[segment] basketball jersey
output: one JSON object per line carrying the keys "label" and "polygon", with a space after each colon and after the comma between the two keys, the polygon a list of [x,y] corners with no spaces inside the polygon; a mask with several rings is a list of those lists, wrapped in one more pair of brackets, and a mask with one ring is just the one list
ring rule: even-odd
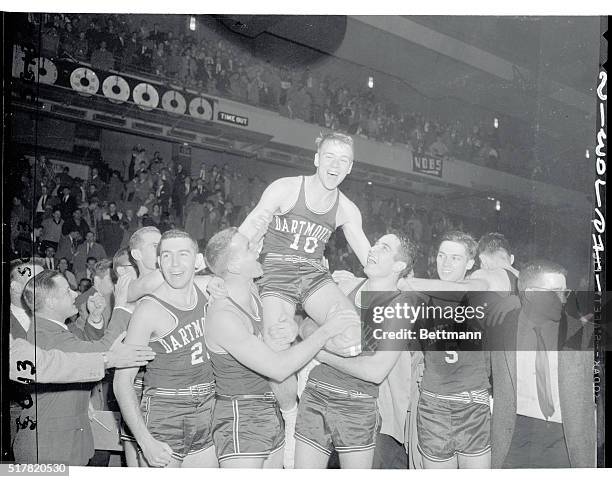
{"label": "basketball jersey", "polygon": [[326,212],[316,212],[308,207],[305,192],[305,179],[303,175],[302,177],[299,195],[295,205],[285,213],[274,215],[264,239],[262,254],[272,253],[301,256],[311,259],[321,260],[327,243],[336,228],[336,216],[341,192],[338,190],[335,202]]}
{"label": "basketball jersey", "polygon": [[[309,378],[314,381],[318,381],[330,384],[346,390],[353,390],[370,395],[374,397],[378,397],[379,385],[372,382],[366,381],[353,376],[324,363],[321,363],[313,368],[309,374]],[[358,310],[365,308],[361,303],[361,295],[360,291],[367,280],[364,280],[348,294],[348,298]]]}
{"label": "basketball jersey", "polygon": [[203,383],[210,383],[214,381],[212,369],[204,341],[204,330],[207,297],[194,285],[196,296],[196,303],[192,309],[182,310],[152,295],[144,296],[142,300],[147,299],[156,303],[169,313],[174,320],[174,327],[166,333],[151,340],[149,344],[156,354],[155,359],[148,363],[144,376],[144,387],[180,389]]}
{"label": "basketball jersey", "polygon": [[[452,350],[454,343],[466,343],[465,341],[461,342],[428,340],[422,342],[425,366],[421,388],[428,391],[444,395],[489,388],[489,373],[487,368],[485,352],[480,349],[469,351]],[[460,324],[451,319],[437,319],[418,320],[416,327],[421,328],[426,328],[430,331],[441,330],[448,331],[457,331],[470,330],[468,321]],[[430,305],[446,307],[459,305],[460,303],[430,298]]]}
{"label": "basketball jersey", "polygon": [[[270,383],[267,378],[259,374],[242,364],[229,353],[217,353],[209,351],[212,367],[216,382],[216,393],[229,396],[238,395],[261,395],[271,391]],[[258,295],[255,293],[251,293],[257,307],[257,312],[254,316],[247,312],[230,297],[228,297],[228,301],[232,304],[231,309],[241,317],[249,320],[253,329],[253,332],[260,340],[263,339],[262,332],[262,322],[261,318],[263,311],[262,305]]]}
{"label": "basketball jersey", "polygon": [[517,295],[519,294],[518,285],[518,278],[513,272],[509,270],[504,268],[505,271],[509,279],[509,281],[511,286],[510,295]]}

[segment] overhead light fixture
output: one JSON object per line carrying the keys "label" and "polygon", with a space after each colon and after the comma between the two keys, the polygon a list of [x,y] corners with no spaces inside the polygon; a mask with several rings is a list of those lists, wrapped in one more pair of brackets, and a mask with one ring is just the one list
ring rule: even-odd
{"label": "overhead light fixture", "polygon": [[501,211],[501,201],[499,200],[496,201],[495,209],[497,212]]}
{"label": "overhead light fixture", "polygon": [[490,196],[487,196],[487,199],[491,201],[495,201],[495,198]]}
{"label": "overhead light fixture", "polygon": [[190,17],[189,28],[191,31],[195,31],[196,29],[196,20],[195,16],[191,15],[193,16]]}
{"label": "overhead light fixture", "polygon": [[590,158],[590,153],[588,149],[586,149],[585,157],[588,159]]}
{"label": "overhead light fixture", "polygon": [[373,76],[369,76],[368,79],[368,86],[371,90],[374,86],[374,80]]}
{"label": "overhead light fixture", "polygon": [[367,185],[371,186],[372,185],[372,181],[368,181],[367,184]]}
{"label": "overhead light fixture", "polygon": [[498,118],[494,118],[494,120],[493,124],[495,129],[497,129],[499,126],[499,122]]}

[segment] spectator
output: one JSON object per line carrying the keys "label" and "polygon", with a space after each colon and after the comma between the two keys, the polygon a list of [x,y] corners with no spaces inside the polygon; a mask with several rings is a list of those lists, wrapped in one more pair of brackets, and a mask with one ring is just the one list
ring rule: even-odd
{"label": "spectator", "polygon": [[86,270],[86,260],[91,257],[101,260],[107,257],[106,253],[102,245],[96,242],[96,238],[94,233],[90,231],[91,232],[86,233],[85,241],[81,244],[80,244],[75,253],[72,261],[74,272],[79,273]]}
{"label": "spectator", "polygon": [[62,228],[64,235],[74,230],[78,231],[83,239],[85,238],[87,233],[92,230],[87,222],[83,219],[82,210],[78,208],[72,212],[72,217],[65,222]]}
{"label": "spectator", "polygon": [[43,230],[42,239],[43,247],[48,245],[57,249],[60,238],[62,234],[62,229],[64,222],[62,219],[60,209],[54,209],[52,217],[42,220],[42,226]]}
{"label": "spectator", "polygon": [[68,269],[68,262],[67,258],[61,258],[58,263],[58,270],[60,274],[62,274],[68,283],[71,289],[76,291],[78,287],[75,275]]}
{"label": "spectator", "polygon": [[107,50],[105,41],[101,41],[99,45],[99,49],[96,50],[91,54],[91,58],[90,62],[93,68],[102,70],[103,71],[108,71],[114,69],[114,60],[113,56],[111,52]]}

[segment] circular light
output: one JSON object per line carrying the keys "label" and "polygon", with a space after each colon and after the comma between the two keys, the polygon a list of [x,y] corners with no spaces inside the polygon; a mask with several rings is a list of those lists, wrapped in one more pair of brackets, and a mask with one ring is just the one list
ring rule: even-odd
{"label": "circular light", "polygon": [[499,200],[496,201],[495,210],[499,212],[500,210],[501,212],[501,201]]}

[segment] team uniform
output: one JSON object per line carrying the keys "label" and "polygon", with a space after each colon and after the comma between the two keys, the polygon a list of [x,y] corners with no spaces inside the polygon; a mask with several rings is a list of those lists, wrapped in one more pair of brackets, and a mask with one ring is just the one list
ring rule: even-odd
{"label": "team uniform", "polygon": [[167,443],[172,449],[174,458],[182,460],[187,456],[207,449],[212,445],[211,426],[214,401],[215,386],[212,368],[204,341],[205,308],[208,298],[194,285],[197,299],[192,309],[184,310],[179,309],[152,295],[148,295],[142,298],[156,303],[173,317],[176,325],[166,333],[150,340],[150,346],[156,354],[155,359],[148,364],[144,375],[141,408],[147,429],[155,439]]}
{"label": "team uniform", "polygon": [[[486,352],[476,347],[471,351],[452,350],[457,342],[428,340],[422,341],[425,367],[422,381],[417,413],[418,448],[423,457],[435,462],[448,461],[457,455],[470,456],[480,456],[490,451],[490,424],[489,373]],[[458,323],[453,320],[418,320],[417,327],[431,330],[462,331],[473,327],[468,322]],[[429,305],[445,307],[458,305],[458,303],[440,300],[432,297]]]}
{"label": "team uniform", "polygon": [[[306,387],[300,399],[295,434],[295,439],[307,444],[328,455],[334,450],[340,453],[363,451],[375,449],[376,435],[381,422],[377,404],[379,389],[378,384],[360,379],[323,363],[314,367],[310,372]],[[348,297],[358,310],[368,310],[361,298],[361,291],[367,280],[366,279],[349,293]],[[385,304],[396,300],[395,295],[392,300],[387,300]],[[375,299],[370,299],[370,307]]]}
{"label": "team uniform", "polygon": [[262,253],[264,275],[259,282],[261,297],[270,296],[278,297],[295,305],[302,304],[316,291],[327,283],[334,283],[330,273],[321,263],[326,245],[336,228],[336,217],[341,192],[338,190],[335,201],[326,212],[317,212],[308,207],[305,192],[305,179],[302,175],[299,195],[294,206],[284,213],[274,215],[264,239]]}
{"label": "team uniform", "polygon": [[[284,447],[284,424],[277,401],[271,389],[268,379],[243,365],[228,353],[209,350],[211,362],[216,382],[216,402],[213,414],[213,438],[219,462],[234,458],[266,458]],[[262,309],[261,302],[257,294],[253,291],[252,296],[256,303],[258,313],[254,316],[244,310],[230,298],[226,299],[231,303],[230,307],[237,315],[250,321],[254,334],[262,339],[261,317]]]}

